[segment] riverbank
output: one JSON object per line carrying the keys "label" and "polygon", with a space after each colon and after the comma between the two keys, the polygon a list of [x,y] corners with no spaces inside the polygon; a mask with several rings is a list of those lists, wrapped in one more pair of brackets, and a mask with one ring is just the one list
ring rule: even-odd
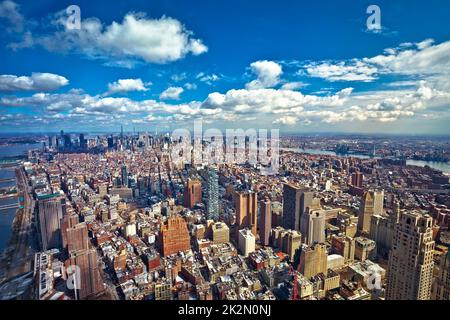
{"label": "riverbank", "polygon": [[[311,149],[289,148],[280,148],[280,150],[307,154],[316,155],[323,155],[339,157],[346,158],[350,157],[362,159],[382,159],[376,156],[372,157],[367,155],[359,154],[337,154],[333,151],[322,150],[318,149]],[[406,164],[412,166],[416,166],[423,167],[427,166],[434,169],[439,170],[445,173],[450,174],[450,163],[446,162],[423,161],[419,160],[406,160]]]}

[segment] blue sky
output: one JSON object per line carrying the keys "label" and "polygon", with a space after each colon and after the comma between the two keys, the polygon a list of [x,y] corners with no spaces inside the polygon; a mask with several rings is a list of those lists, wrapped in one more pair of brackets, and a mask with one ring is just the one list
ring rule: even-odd
{"label": "blue sky", "polygon": [[[126,130],[170,130],[176,128],[192,128],[194,119],[202,119],[205,125],[222,128],[279,128],[284,132],[358,132],[424,134],[449,134],[450,78],[450,3],[446,1],[261,1],[38,1],[0,0],[0,27],[5,31],[0,34],[0,130],[4,132],[91,131],[117,131],[123,124]],[[70,4],[79,6],[81,14],[81,30],[69,30],[66,26],[68,16],[65,10]],[[377,4],[381,11],[381,29],[367,30],[367,6]]]}

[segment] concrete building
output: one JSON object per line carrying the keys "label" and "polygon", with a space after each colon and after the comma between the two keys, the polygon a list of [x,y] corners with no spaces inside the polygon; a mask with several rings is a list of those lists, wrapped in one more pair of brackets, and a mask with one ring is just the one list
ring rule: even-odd
{"label": "concrete building", "polygon": [[315,244],[311,246],[303,245],[301,247],[299,270],[305,277],[305,278],[309,279],[315,276],[320,273],[327,274],[327,250],[325,244]]}
{"label": "concrete building", "polygon": [[258,208],[257,201],[257,192],[251,191],[239,191],[235,193],[236,223],[239,230],[245,228],[250,228],[255,238],[257,234],[257,212]]}
{"label": "concrete building", "polygon": [[211,220],[217,221],[219,217],[219,193],[218,176],[217,169],[212,167],[208,169],[207,178],[207,211],[208,219],[213,219]]}
{"label": "concrete building", "polygon": [[296,186],[288,184],[284,184],[283,191],[283,227],[286,229],[290,229],[300,231],[301,216],[307,208],[312,208],[313,200],[313,192],[308,191],[300,188]]}
{"label": "concrete building", "polygon": [[182,251],[190,250],[190,238],[188,229],[186,221],[182,217],[177,215],[170,216],[165,223],[161,225],[158,238],[159,247],[163,256],[167,256]]}
{"label": "concrete building", "polygon": [[300,231],[303,237],[303,243],[310,245],[314,243],[325,243],[325,224],[326,214],[324,210],[310,210],[303,213],[301,220]]}
{"label": "concrete building", "polygon": [[357,237],[353,240],[355,240],[355,258],[361,261],[365,261],[366,259],[370,259],[374,257],[376,253],[375,248],[376,250],[376,246],[375,241],[372,240],[364,237]]}
{"label": "concrete building", "polygon": [[386,300],[427,300],[431,298],[431,288],[432,284],[434,263],[433,258],[434,245],[432,229],[432,217],[426,214],[424,215],[417,212],[402,212],[399,223],[396,227],[393,242],[392,249],[389,256],[388,273],[386,292]]}
{"label": "concrete building", "polygon": [[389,216],[373,215],[371,218],[371,224],[369,238],[375,241],[377,248],[377,254],[386,259],[392,247],[393,236],[394,238],[395,227],[399,220],[400,216],[400,208],[398,202],[395,202],[394,208]]}
{"label": "concrete building", "polygon": [[202,202],[202,190],[201,181],[200,181],[196,179],[188,179],[185,187],[184,194],[184,206],[191,209],[197,204]]}
{"label": "concrete building", "polygon": [[347,264],[351,264],[354,262],[355,252],[355,241],[353,238],[343,235],[339,236],[335,235],[332,235],[331,240],[331,251],[332,253],[341,255],[344,259],[344,263]]}
{"label": "concrete building", "polygon": [[440,261],[438,268],[438,273],[433,284],[432,297],[435,300],[450,300],[450,249],[447,253],[442,255]]}
{"label": "concrete building", "polygon": [[260,202],[260,220],[259,235],[261,244],[267,247],[269,243],[270,233],[272,223],[272,205],[270,200],[266,199],[261,201]]}
{"label": "concrete building", "polygon": [[370,234],[371,218],[374,215],[383,215],[384,191],[376,191],[370,190],[365,192],[362,198],[361,203],[360,209],[358,217],[358,231],[361,233]]}
{"label": "concrete building", "polygon": [[218,223],[213,223],[211,226],[211,237],[214,243],[222,243],[229,242],[229,235],[230,231],[228,227],[225,223],[221,222],[216,222]]}
{"label": "concrete building", "polygon": [[255,237],[252,232],[248,229],[242,229],[238,232],[239,236],[238,239],[239,249],[241,254],[246,257],[252,252],[255,251]]}
{"label": "concrete building", "polygon": [[65,214],[66,208],[65,198],[61,197],[58,195],[50,195],[48,196],[38,197],[38,209],[39,225],[41,245],[43,251],[54,248],[62,248],[61,224],[61,220]]}

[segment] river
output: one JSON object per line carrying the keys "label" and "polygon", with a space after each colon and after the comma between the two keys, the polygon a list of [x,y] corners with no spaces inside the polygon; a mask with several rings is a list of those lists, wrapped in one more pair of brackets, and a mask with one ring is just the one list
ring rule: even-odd
{"label": "river", "polygon": [[[424,167],[424,166],[428,166],[434,169],[450,174],[450,163],[446,162],[421,161],[419,160],[407,160],[406,163],[408,165]],[[280,150],[288,151],[292,151],[302,153],[316,155],[324,155],[337,156],[336,152],[317,149],[309,149],[287,148],[280,148]],[[347,155],[337,155],[343,157],[351,157],[363,159],[369,159],[370,157],[366,155],[360,154],[349,154]]]}
{"label": "river", "polygon": [[[12,232],[12,225],[17,208],[0,210],[0,253],[4,250],[8,243]],[[43,145],[38,143],[39,144],[21,144],[4,146],[0,146],[0,158],[5,157],[11,157],[23,155],[29,150],[39,148]],[[15,179],[15,168],[10,166],[0,165],[0,179]],[[0,206],[17,203],[18,199],[16,197],[10,198],[0,199]],[[8,181],[0,182],[0,188],[8,188],[16,185],[16,180]]]}

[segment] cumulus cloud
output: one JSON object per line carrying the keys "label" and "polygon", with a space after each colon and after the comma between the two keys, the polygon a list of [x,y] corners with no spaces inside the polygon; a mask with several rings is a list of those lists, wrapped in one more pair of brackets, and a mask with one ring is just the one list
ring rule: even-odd
{"label": "cumulus cloud", "polygon": [[0,76],[0,92],[30,91],[52,91],[57,89],[63,86],[65,86],[70,82],[65,77],[58,75],[50,73],[32,73],[32,76],[1,75]]}
{"label": "cumulus cloud", "polygon": [[370,82],[378,79],[382,75],[399,75],[412,77],[416,77],[433,82],[443,87],[450,88],[449,76],[450,74],[450,40],[436,45],[432,39],[428,39],[417,43],[403,43],[399,47],[386,49],[383,54],[372,57],[368,57],[360,59],[353,59],[342,61],[327,61],[307,63],[302,67],[301,71],[312,77],[318,77],[332,82],[337,81],[355,81]]}
{"label": "cumulus cloud", "polygon": [[208,51],[207,46],[203,44],[202,40],[193,37],[193,32],[189,30],[178,20],[164,16],[158,19],[147,18],[144,13],[129,13],[125,15],[122,22],[113,22],[109,25],[104,25],[98,18],[88,18],[81,21],[81,29],[69,30],[65,29],[65,19],[60,11],[56,16],[54,23],[59,29],[55,32],[48,34],[38,34],[33,36],[33,44],[39,44],[48,50],[54,52],[77,53],[89,58],[104,59],[108,65],[131,67],[138,61],[161,64],[183,59],[187,54],[199,55]]}
{"label": "cumulus cloud", "polygon": [[15,2],[8,0],[0,2],[0,20],[5,19],[9,25],[5,28],[9,32],[22,32],[24,28],[25,18],[19,13],[19,6]]}
{"label": "cumulus cloud", "polygon": [[179,100],[181,93],[185,90],[181,87],[170,87],[168,88],[160,94],[160,99],[165,100]]}
{"label": "cumulus cloud", "polygon": [[149,90],[146,86],[141,79],[120,79],[116,81],[108,84],[108,94],[121,93],[133,91],[147,91]]}
{"label": "cumulus cloud", "polygon": [[252,72],[258,77],[254,80],[246,84],[246,89],[255,89],[268,88],[276,86],[280,81],[280,77],[282,73],[282,69],[281,65],[275,62],[266,60],[261,60],[263,61],[258,61],[251,63],[250,67]]}

